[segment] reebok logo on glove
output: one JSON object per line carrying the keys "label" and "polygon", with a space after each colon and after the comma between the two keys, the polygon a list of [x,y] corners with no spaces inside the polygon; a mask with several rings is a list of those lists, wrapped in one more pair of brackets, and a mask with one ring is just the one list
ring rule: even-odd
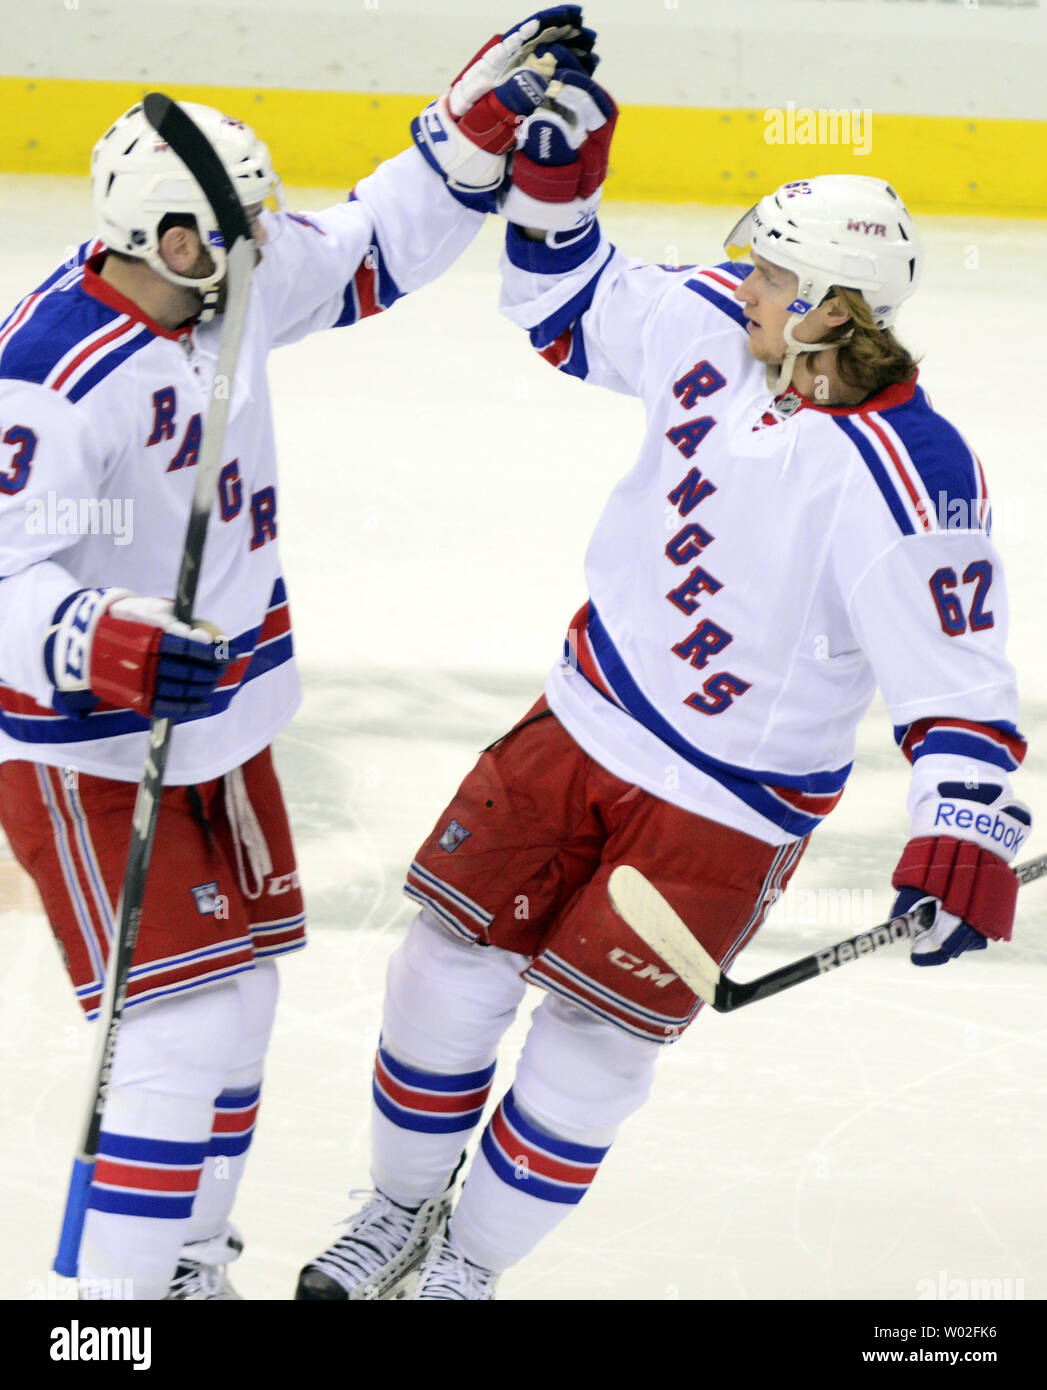
{"label": "reebok logo on glove", "polygon": [[999,814],[992,817],[984,812],[976,812],[967,805],[958,805],[955,801],[943,800],[937,805],[933,828],[946,827],[963,830],[974,830],[980,835],[987,837],[1014,855],[1026,838],[1027,831],[1009,819],[1004,821]]}

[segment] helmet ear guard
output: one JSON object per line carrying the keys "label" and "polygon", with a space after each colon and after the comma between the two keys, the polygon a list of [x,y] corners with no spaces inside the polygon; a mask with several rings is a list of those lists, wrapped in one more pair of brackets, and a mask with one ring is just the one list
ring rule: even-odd
{"label": "helmet ear guard", "polygon": [[[93,198],[99,237],[110,249],[143,261],[170,283],[194,289],[205,298],[203,318],[212,316],[226,268],[226,249],[211,206],[187,168],[150,125],[139,102],[124,113],[97,142],[92,153]],[[194,103],[183,103],[184,109],[205,134],[222,161],[245,208],[261,206],[273,197],[282,209],[281,187],[266,147],[248,126],[212,108]],[[212,261],[212,272],[200,277],[180,276],[167,265],[160,253],[160,224],[169,213],[192,216],[198,234]]]}

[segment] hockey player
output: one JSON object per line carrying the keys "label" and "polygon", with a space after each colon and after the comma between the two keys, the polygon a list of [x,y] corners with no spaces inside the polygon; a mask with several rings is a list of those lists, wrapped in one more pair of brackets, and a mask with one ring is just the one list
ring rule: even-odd
{"label": "hockey player", "polygon": [[441,274],[472,241],[501,181],[516,126],[540,101],[556,61],[593,46],[574,5],[541,12],[482,49],[408,150],[360,181],[348,202],[308,217],[265,208],[279,188],[266,148],[245,125],[206,107],[187,107],[222,159],[250,219],[259,250],[197,602],[207,621],[175,624],[171,604],[221,330],[225,256],[213,214],[196,183],[135,107],[119,118],[94,147],[92,172],[98,234],[15,308],[0,332],[0,820],[19,861],[35,879],[81,1006],[91,1019],[98,1012],[150,714],[176,721],[144,910],[83,1237],[80,1271],[84,1297],[232,1298],[222,1268],[241,1248],[229,1217],[253,1132],[277,991],[276,957],[303,945],[305,920],[291,837],[269,747],[298,704],[299,687],[278,544],[278,489],[266,375],[267,352],[316,330],[357,323]]}
{"label": "hockey player", "polygon": [[[1013,673],[1004,656],[1007,605],[981,465],[956,428],[933,411],[891,325],[918,282],[923,254],[913,221],[896,192],[881,180],[836,175],[791,182],[762,199],[729,237],[749,260],[685,269],[641,264],[613,248],[591,216],[615,111],[608,96],[581,76],[560,73],[565,88],[527,124],[508,199],[503,309],[561,372],[643,399],[648,423],[638,457],[611,494],[586,554],[589,599],[570,623],[564,657],[528,715],[481,756],[410,865],[405,891],[421,908],[391,961],[373,1081],[372,1177],[377,1191],[339,1240],[301,1272],[299,1298],[393,1297],[419,1265],[413,1299],[490,1299],[498,1277],[554,1229],[586,1192],[622,1122],[645,1101],[661,1045],[677,1040],[700,1004],[611,910],[605,884],[616,864],[634,864],[654,882],[717,961],[729,967],[789,881],[811,834],[839,800],[852,764],[856,728],[878,684],[892,713],[898,746],[911,764],[911,838],[893,875],[897,913],[928,897],[938,904],[934,925],[913,945],[913,962],[929,967],[1011,935],[1017,880],[1008,865],[1030,825],[1007,780],[1022,758]],[[492,1088],[496,1049],[530,982],[544,989],[515,1073],[485,1127],[456,1205],[451,1178]]]}

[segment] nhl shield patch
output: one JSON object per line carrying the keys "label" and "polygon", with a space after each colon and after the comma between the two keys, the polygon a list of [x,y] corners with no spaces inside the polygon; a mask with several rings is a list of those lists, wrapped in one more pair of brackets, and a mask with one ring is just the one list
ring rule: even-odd
{"label": "nhl shield patch", "polygon": [[198,912],[202,915],[215,915],[218,905],[218,882],[214,881],[203,885],[193,886],[190,890],[194,898]]}
{"label": "nhl shield patch", "polygon": [[438,841],[439,847],[451,854],[464,840],[470,836],[471,832],[460,824],[456,819],[452,819]]}

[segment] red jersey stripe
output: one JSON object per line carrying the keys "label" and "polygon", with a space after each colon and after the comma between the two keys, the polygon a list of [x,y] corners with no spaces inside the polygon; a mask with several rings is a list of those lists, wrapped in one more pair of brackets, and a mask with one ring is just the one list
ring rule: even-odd
{"label": "red jersey stripe", "polygon": [[768,789],[778,797],[796,808],[817,816],[826,816],[833,810],[843,795],[843,789],[835,793],[823,794],[809,794],[794,788],[769,785]]}
{"label": "red jersey stripe", "polygon": [[81,351],[62,371],[51,385],[52,390],[58,391],[74,371],[90,357],[104,350],[116,340],[135,330],[138,326],[132,321],[120,323],[101,338],[96,340]]}
{"label": "red jersey stripe", "polygon": [[365,318],[381,312],[381,306],[377,303],[376,294],[376,271],[365,263],[361,263],[354,277],[354,284],[356,288],[360,309],[360,319]]}
{"label": "red jersey stripe", "polygon": [[699,275],[716,282],[732,293],[740,282],[731,280],[711,269],[704,269],[699,272]]}
{"label": "red jersey stripe", "polygon": [[33,305],[42,297],[41,293],[36,293],[29,296],[11,322],[0,336],[0,347],[21,326]]}
{"label": "red jersey stripe", "polygon": [[929,511],[926,502],[922,503],[918,493],[902,461],[886,433],[878,422],[873,419],[871,413],[859,411],[860,417],[875,433],[887,451],[913,503],[922,527],[926,531],[932,529]]}
{"label": "red jersey stripe", "polygon": [[555,367],[559,367],[563,362],[569,358],[573,344],[573,329],[568,327],[547,347],[538,353],[541,357]]}

